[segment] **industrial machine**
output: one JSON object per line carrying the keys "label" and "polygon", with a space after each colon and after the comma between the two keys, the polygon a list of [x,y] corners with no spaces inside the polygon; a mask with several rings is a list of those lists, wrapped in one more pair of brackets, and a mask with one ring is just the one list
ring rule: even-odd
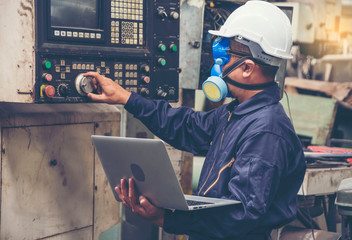
{"label": "industrial machine", "polygon": [[91,78],[85,77],[81,74],[90,71],[96,71],[114,80],[127,90],[136,92],[148,98],[157,98],[172,101],[178,101],[179,65],[179,1],[173,1],[159,0],[155,1],[137,0],[91,0],[87,1],[79,0],[51,0],[47,1],[11,1],[2,6],[1,22],[6,25],[0,29],[1,36],[6,36],[0,40],[2,70],[0,75],[1,79],[14,79],[5,83],[0,91],[0,102],[69,103],[88,102],[87,93],[94,91]]}
{"label": "industrial machine", "polygon": [[351,196],[352,190],[352,178],[347,178],[343,180],[342,180],[339,186],[339,188],[337,192],[336,200],[335,202],[337,206],[339,214],[342,216],[341,230],[342,236],[342,240],[346,240],[351,239],[352,221],[351,223],[352,209],[352,200]]}
{"label": "industrial machine", "polygon": [[[107,183],[105,175],[92,146],[90,136],[94,134],[120,136],[124,129],[120,129],[120,118],[125,119],[126,115],[113,106],[105,104],[89,103],[88,93],[95,91],[91,78],[83,75],[89,71],[95,71],[112,79],[129,91],[138,93],[147,98],[176,102],[179,97],[179,46],[180,4],[178,0],[36,0],[15,0],[0,2],[0,51],[0,123],[1,133],[0,210],[1,216],[0,239],[86,239],[115,240],[127,233],[130,221],[125,222],[119,213],[123,212],[110,191],[106,191]],[[19,188],[28,189],[18,193]]]}

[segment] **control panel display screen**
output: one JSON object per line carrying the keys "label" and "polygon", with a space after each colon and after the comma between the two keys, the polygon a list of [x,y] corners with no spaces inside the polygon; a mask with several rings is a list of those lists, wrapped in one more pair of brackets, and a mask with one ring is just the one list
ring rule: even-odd
{"label": "control panel display screen", "polygon": [[98,0],[51,0],[51,5],[50,9],[51,13],[51,26],[63,27],[78,28],[99,29],[98,12]]}

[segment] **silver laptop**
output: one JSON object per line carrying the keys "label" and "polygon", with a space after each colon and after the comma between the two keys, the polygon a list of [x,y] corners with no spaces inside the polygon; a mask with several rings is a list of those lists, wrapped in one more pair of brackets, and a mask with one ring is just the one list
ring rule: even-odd
{"label": "silver laptop", "polygon": [[237,204],[241,201],[188,195],[184,195],[171,163],[163,141],[156,139],[151,139],[131,138],[93,135],[92,140],[105,172],[114,195],[117,201],[121,201],[114,189],[116,185],[120,185],[120,180],[123,178],[127,179],[131,177],[134,179],[138,194],[143,195],[156,206],[161,208],[181,210],[191,210]]}

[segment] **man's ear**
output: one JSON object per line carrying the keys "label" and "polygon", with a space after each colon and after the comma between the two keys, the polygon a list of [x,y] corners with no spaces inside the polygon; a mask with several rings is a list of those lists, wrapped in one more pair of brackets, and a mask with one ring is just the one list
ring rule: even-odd
{"label": "man's ear", "polygon": [[253,72],[256,64],[251,60],[246,60],[243,65],[242,67],[243,71],[243,76],[244,78],[248,78]]}

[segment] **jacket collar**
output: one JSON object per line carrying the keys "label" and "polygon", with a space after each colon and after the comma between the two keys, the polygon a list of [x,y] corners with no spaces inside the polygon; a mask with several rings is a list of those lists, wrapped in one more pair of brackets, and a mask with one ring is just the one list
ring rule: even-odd
{"label": "jacket collar", "polygon": [[277,84],[275,84],[275,85],[265,89],[244,102],[240,104],[239,104],[237,100],[235,100],[232,102],[227,106],[227,110],[231,112],[236,115],[244,115],[257,110],[266,106],[276,103],[280,101],[280,92],[279,88]]}

